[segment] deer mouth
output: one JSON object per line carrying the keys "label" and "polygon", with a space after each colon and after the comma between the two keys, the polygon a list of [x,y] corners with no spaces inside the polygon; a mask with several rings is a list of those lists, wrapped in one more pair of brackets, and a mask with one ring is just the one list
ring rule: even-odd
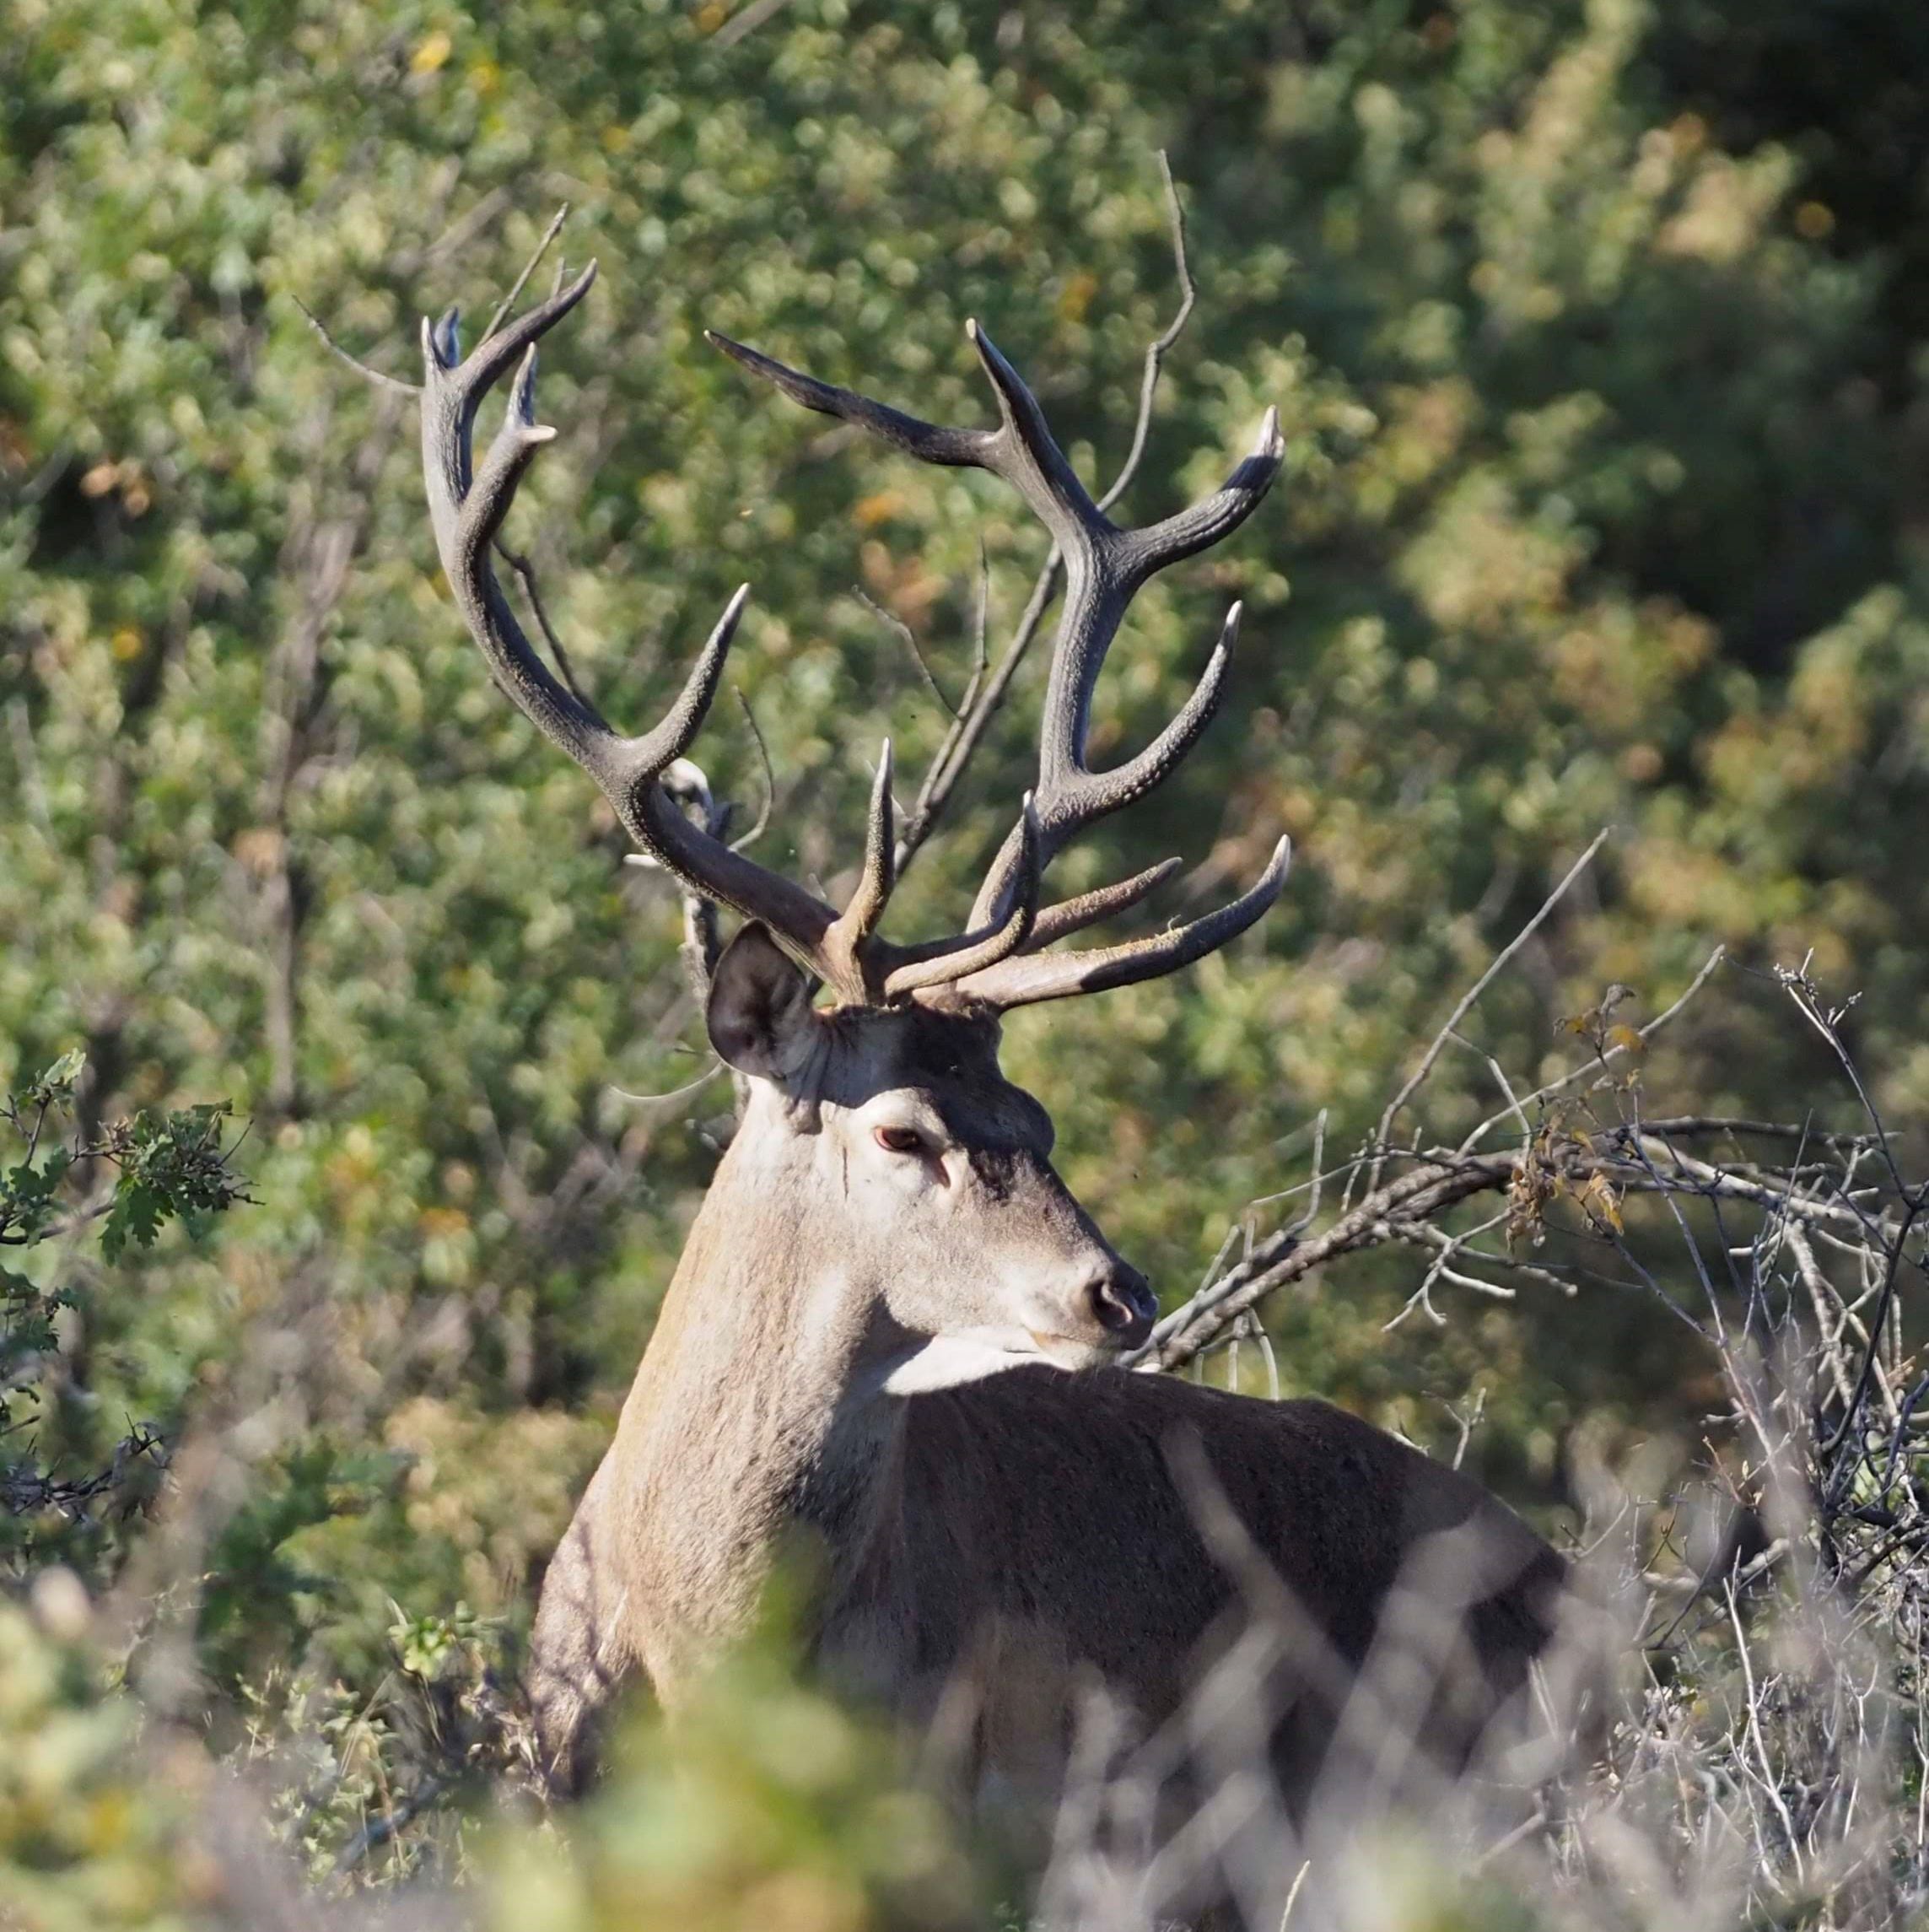
{"label": "deer mouth", "polygon": [[[1082,1339],[1035,1330],[1026,1330],[1039,1359],[1062,1369],[1075,1371],[1095,1366],[1115,1357],[1122,1351],[1122,1338],[1109,1333],[1095,1339]],[[1016,1352],[1022,1360],[1032,1358],[1021,1352]]]}

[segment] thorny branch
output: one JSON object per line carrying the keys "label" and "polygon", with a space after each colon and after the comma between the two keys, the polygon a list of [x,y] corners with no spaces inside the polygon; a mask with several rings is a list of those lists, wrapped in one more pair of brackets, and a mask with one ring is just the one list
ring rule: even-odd
{"label": "thorny branch", "polygon": [[[1553,1267],[1522,1260],[1517,1247],[1548,1240],[1549,1209],[1564,1201],[1576,1211],[1566,1234],[1609,1246],[1638,1283],[1705,1338],[1726,1344],[1725,1310],[1680,1203],[1738,1204],[1758,1212],[1819,1320],[1830,1304],[1841,1311],[1827,1339],[1838,1352],[1847,1337],[1861,1344],[1852,1372],[1831,1363],[1840,1417],[1821,1448],[1827,1460],[1847,1445],[1873,1392],[1896,1414],[1880,1344],[1905,1266],[1921,1266],[1921,1243],[1909,1246],[1929,1205],[1929,1187],[1910,1188],[1838,1030],[1845,1006],[1829,1008],[1802,969],[1778,969],[1777,979],[1841,1065],[1869,1122],[1862,1132],[1827,1131],[1813,1125],[1696,1114],[1644,1120],[1639,1100],[1639,1062],[1656,1033],[1684,1010],[1723,959],[1717,947],[1677,1000],[1639,1029],[1613,1018],[1629,989],[1611,988],[1598,1007],[1562,1025],[1592,1050],[1576,1067],[1519,1098],[1500,1067],[1489,1062],[1508,1103],[1451,1147],[1393,1144],[1393,1121],[1421,1092],[1457,1028],[1530,935],[1546,920],[1602,844],[1605,833],[1592,842],[1543,904],[1463,996],[1386,1109],[1373,1141],[1338,1170],[1314,1174],[1312,1210],[1268,1237],[1254,1239],[1248,1208],[1245,1252],[1233,1266],[1224,1266],[1240,1227],[1237,1222],[1198,1291],[1161,1320],[1129,1365],[1144,1369],[1176,1369],[1226,1341],[1273,1294],[1338,1258],[1396,1242],[1429,1249],[1432,1258],[1392,1328],[1418,1310],[1441,1323],[1431,1292],[1441,1282],[1507,1299],[1515,1291],[1469,1269],[1512,1272],[1571,1295],[1576,1284]],[[1628,1245],[1623,1204],[1641,1195],[1662,1200],[1689,1248],[1711,1311],[1705,1325],[1667,1292]],[[1878,1285],[1852,1303],[1831,1286],[1814,1258],[1821,1243],[1860,1260]],[[1722,1158],[1683,1150],[1679,1141],[1794,1143],[1792,1156]],[[1471,1228],[1452,1230],[1438,1223],[1477,1195],[1503,1195],[1505,1210]],[[1873,1206],[1869,1186],[1853,1185],[1855,1165],[1873,1150],[1889,1185]],[[1477,1152],[1479,1142],[1510,1118],[1520,1127],[1520,1145],[1507,1152]],[[1344,1183],[1338,1215],[1316,1232],[1319,1188]],[[1479,1242],[1498,1225],[1505,1229],[1504,1250]],[[1876,1306],[1865,1327],[1857,1311],[1872,1291]]]}
{"label": "thorny branch", "polygon": [[[1262,1201],[1236,1220],[1199,1288],[1159,1323],[1135,1367],[1172,1370],[1223,1348],[1228,1359],[1270,1296],[1344,1256],[1395,1244],[1420,1250],[1413,1290],[1393,1320],[1452,1318],[1444,1287],[1482,1294],[1575,1293],[1608,1282],[1666,1302],[1723,1393],[1705,1417],[1703,1495],[1621,1496],[1620,1512],[1576,1558],[1615,1573],[1625,1635],[1600,1679],[1631,1664],[1644,1677],[1607,1742],[1584,1730],[1556,1805],[1544,1800],[1481,1859],[1532,1854],[1563,1881],[1599,1886],[1603,1848],[1632,1845],[1626,1793],[1665,1794],[1685,1875],[1652,1924],[1801,1924],[1829,1932],[1905,1923],[1929,1896],[1929,1352],[1904,1332],[1929,1261],[1929,1188],[1910,1171],[1842,1032],[1851,1003],[1824,996],[1804,965],[1770,975],[1825,1047],[1845,1118],[1815,1119],[1831,1096],[1804,1093],[1802,1117],[1775,1120],[1646,1111],[1643,1064],[1656,1034],[1689,1007],[1722,963],[1718,948],[1662,1013],[1637,1028],[1619,1017],[1623,987],[1556,1028],[1586,1050],[1569,1071],[1536,1087],[1485,1059],[1508,1104],[1469,1132],[1372,1141],[1330,1168],[1317,1131],[1310,1178],[1268,1201],[1311,1196],[1298,1220],[1263,1237],[1253,1228]],[[1398,1098],[1419,1110],[1441,1047],[1475,1003],[1467,996]],[[1450,1406],[1449,1454],[1464,1455],[1480,1411]],[[1505,1124],[1514,1145],[1482,1147]]]}

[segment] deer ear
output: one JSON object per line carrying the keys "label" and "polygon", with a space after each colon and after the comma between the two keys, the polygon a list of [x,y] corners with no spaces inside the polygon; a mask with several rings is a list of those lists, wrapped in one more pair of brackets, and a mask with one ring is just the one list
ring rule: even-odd
{"label": "deer ear", "polygon": [[812,1041],[811,987],[804,972],[780,949],[762,922],[752,921],[743,926],[723,952],[715,969],[707,1007],[707,1028],[713,1047],[727,1064],[742,1072],[779,1082],[800,1070],[810,1055]]}

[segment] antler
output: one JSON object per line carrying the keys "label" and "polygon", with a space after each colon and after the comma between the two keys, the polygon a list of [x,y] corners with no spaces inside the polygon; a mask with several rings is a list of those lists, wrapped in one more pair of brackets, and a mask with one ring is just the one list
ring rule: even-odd
{"label": "antler", "polygon": [[[1041,730],[1037,782],[1025,820],[1005,840],[980,888],[969,923],[974,929],[1000,927],[1056,853],[1086,826],[1148,793],[1180,764],[1217,710],[1242,610],[1233,604],[1198,684],[1178,713],[1147,747],[1120,766],[1097,773],[1087,764],[1091,701],[1104,660],[1133,597],[1150,575],[1231,534],[1257,507],[1276,476],[1285,451],[1274,410],[1268,409],[1253,449],[1218,492],[1163,521],[1135,531],[1119,528],[1095,505],[1053,439],[1037,399],[975,321],[966,327],[994,391],[1001,422],[995,430],[938,426],[802,373],[710,331],[711,343],[806,407],[857,424],[895,447],[936,465],[983,467],[1016,486],[1048,530],[1065,560],[1064,602],[1053,648]],[[951,965],[946,996],[1001,1008],[1117,985],[1169,972],[1226,943],[1258,918],[1284,888],[1290,845],[1282,839],[1258,882],[1237,901],[1185,926],[1143,941],[1092,952]],[[1046,909],[1031,924],[1027,942],[1034,949],[1134,904],[1171,874],[1175,861],[1133,878]]]}
{"label": "antler", "polygon": [[[893,884],[890,749],[886,743],[870,802],[865,862],[850,902],[841,914],[804,888],[743,856],[681,811],[662,780],[689,747],[708,711],[749,591],[746,584],[730,599],[667,715],[647,733],[627,737],[554,676],[531,645],[495,576],[490,553],[525,472],[555,430],[535,420],[536,342],[582,300],[595,278],[595,262],[520,318],[493,329],[465,359],[461,353],[456,310],[423,326],[423,455],[430,515],[440,559],[460,611],[500,685],[548,739],[595,779],[635,844],[693,891],[765,924],[784,948],[847,1001],[875,1005],[904,999],[918,990],[989,970],[1022,946],[1033,930],[1041,860],[1038,822],[1027,799],[1014,842],[1013,887],[996,917],[974,920],[966,935],[919,947],[892,946],[875,931]],[[482,398],[514,363],[517,365],[503,424],[478,467],[473,463],[473,425]]]}

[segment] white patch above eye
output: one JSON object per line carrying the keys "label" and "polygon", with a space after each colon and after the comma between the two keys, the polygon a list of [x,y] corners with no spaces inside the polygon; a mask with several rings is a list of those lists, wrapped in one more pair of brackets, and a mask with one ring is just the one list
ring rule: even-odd
{"label": "white patch above eye", "polygon": [[984,1327],[931,1337],[895,1366],[883,1380],[883,1391],[892,1395],[906,1396],[957,1386],[1031,1363],[1049,1363],[1049,1358],[1026,1330]]}

